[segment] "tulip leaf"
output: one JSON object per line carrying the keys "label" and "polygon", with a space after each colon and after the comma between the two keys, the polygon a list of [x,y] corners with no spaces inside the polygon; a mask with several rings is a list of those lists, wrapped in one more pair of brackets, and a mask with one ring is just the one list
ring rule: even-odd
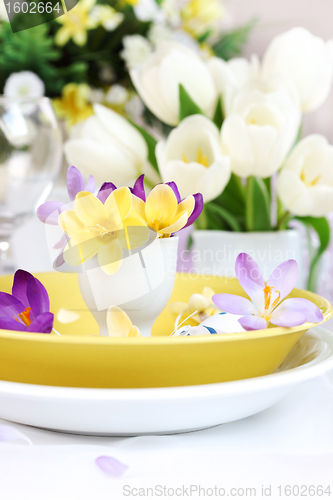
{"label": "tulip leaf", "polygon": [[243,48],[246,43],[251,32],[254,26],[257,22],[257,19],[253,19],[243,26],[241,26],[232,31],[223,34],[221,38],[214,44],[212,48],[217,56],[225,60],[228,60],[240,54]]}
{"label": "tulip leaf", "polygon": [[318,266],[320,259],[324,252],[328,248],[330,241],[330,227],[329,223],[325,217],[294,217],[298,220],[304,224],[308,227],[312,228],[317,234],[319,238],[319,247],[311,258],[310,271],[308,280],[308,284],[307,288],[311,291],[315,291],[318,274]]}
{"label": "tulip leaf", "polygon": [[189,95],[181,83],[179,86],[179,98],[180,102],[179,121],[181,121],[187,117],[192,115],[199,114],[204,114],[202,111],[192,99]]}
{"label": "tulip leaf", "polygon": [[235,174],[231,174],[230,180],[224,190],[219,197],[214,200],[214,202],[226,209],[231,213],[237,217],[245,218],[245,199],[244,188],[241,181],[240,177],[236,176]]}
{"label": "tulip leaf", "polygon": [[155,152],[157,141],[148,131],[131,121],[129,122],[140,132],[144,139],[147,145],[148,149],[148,159],[150,163],[157,173],[159,173],[159,171]]}
{"label": "tulip leaf", "polygon": [[216,106],[216,107],[213,119],[213,121],[218,128],[221,129],[225,117],[224,114],[223,105],[222,100],[220,95]]}
{"label": "tulip leaf", "polygon": [[220,206],[212,202],[209,203],[205,205],[205,206],[207,213],[212,212],[212,213],[217,215],[223,219],[231,228],[234,231],[241,232],[242,229],[237,219],[232,213]]}
{"label": "tulip leaf", "polygon": [[263,179],[253,176],[247,178],[246,193],[246,226],[248,231],[272,231],[270,205],[271,207],[270,197],[266,186]]}

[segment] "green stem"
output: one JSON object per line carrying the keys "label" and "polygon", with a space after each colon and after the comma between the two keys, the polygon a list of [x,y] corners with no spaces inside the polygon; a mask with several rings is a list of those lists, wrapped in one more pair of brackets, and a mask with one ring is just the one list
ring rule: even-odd
{"label": "green stem", "polygon": [[278,222],[277,227],[278,230],[283,230],[287,229],[289,221],[290,221],[291,217],[291,215],[289,211],[286,211],[281,217]]}

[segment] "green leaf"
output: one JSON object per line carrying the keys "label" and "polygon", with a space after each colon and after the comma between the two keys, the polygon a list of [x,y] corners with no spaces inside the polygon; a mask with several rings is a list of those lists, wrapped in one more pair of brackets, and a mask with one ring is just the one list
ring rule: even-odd
{"label": "green leaf", "polygon": [[159,171],[155,153],[156,143],[157,145],[157,140],[151,135],[143,128],[133,122],[129,120],[132,125],[140,132],[144,139],[147,145],[148,149],[148,159],[151,164],[156,171],[158,173],[160,172]]}
{"label": "green leaf", "polygon": [[212,31],[213,30],[209,29],[197,38],[198,43],[200,44],[206,41],[210,35],[211,35]]}
{"label": "green leaf", "polygon": [[228,60],[234,57],[239,55],[242,51],[243,47],[246,43],[251,32],[254,26],[257,22],[257,19],[252,19],[249,23],[223,35],[212,47],[216,55],[224,60]]}
{"label": "green leaf", "polygon": [[213,203],[214,202],[211,202],[205,205],[206,209],[209,213],[210,211],[218,215],[231,227],[233,231],[240,232],[241,232],[242,229],[236,217],[231,213],[227,210],[218,205]]}
{"label": "green leaf", "polygon": [[231,174],[230,180],[222,193],[219,197],[214,200],[214,204],[215,203],[221,206],[226,209],[235,216],[239,218],[245,218],[245,197],[244,188],[241,181],[240,177],[236,176],[235,174]]}
{"label": "green leaf", "polygon": [[197,114],[204,114],[202,111],[195,103],[189,95],[181,83],[179,86],[179,95],[180,105],[179,120],[181,121],[185,118],[192,115]]}
{"label": "green leaf", "polygon": [[251,176],[247,178],[246,193],[246,225],[248,231],[268,231],[272,230],[271,222],[270,199],[266,185],[261,178]]}
{"label": "green leaf", "polygon": [[308,280],[308,289],[311,291],[315,291],[317,278],[317,267],[321,257],[326,249],[328,248],[330,240],[330,225],[325,217],[314,218],[316,217],[294,217],[307,226],[312,228],[317,234],[319,238],[320,244],[318,249],[313,256],[311,260],[309,277]]}
{"label": "green leaf", "polygon": [[225,117],[224,114],[223,105],[221,96],[220,95],[216,106],[216,107],[213,119],[213,121],[218,128],[221,129]]}

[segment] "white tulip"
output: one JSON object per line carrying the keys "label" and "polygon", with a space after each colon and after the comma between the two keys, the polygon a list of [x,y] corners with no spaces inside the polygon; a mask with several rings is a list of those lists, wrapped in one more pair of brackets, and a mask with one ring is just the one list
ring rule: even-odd
{"label": "white tulip", "polygon": [[300,124],[300,111],[286,92],[279,92],[263,93],[256,89],[238,94],[233,103],[232,113],[225,119],[221,131],[221,143],[223,153],[231,158],[231,170],[240,177],[257,176],[264,178],[270,177],[281,167],[297,136]]}
{"label": "white tulip", "polygon": [[319,217],[324,216],[329,212],[333,210],[333,146],[329,144],[326,138],[318,134],[314,134],[305,138],[298,143],[292,151],[279,175],[278,182],[278,194],[285,207],[294,214],[300,216],[310,216]]}
{"label": "white tulip", "polygon": [[109,180],[119,187],[132,184],[148,163],[147,158],[148,154],[147,145],[140,133],[124,118],[117,113],[99,104],[94,104],[95,115],[90,117],[77,127],[75,127],[73,135],[64,145],[65,155],[69,164],[79,168],[84,176],[94,175],[98,184]]}
{"label": "white tulip", "polygon": [[303,27],[293,29],[274,38],[268,47],[263,59],[263,73],[265,77],[276,74],[282,75],[286,80],[290,79],[294,83],[298,90],[303,111],[306,112],[315,110],[325,101],[332,86],[333,74],[333,39],[326,42],[322,39],[313,35]]}
{"label": "white tulip", "polygon": [[135,87],[146,106],[161,120],[170,125],[177,125],[179,121],[179,84],[183,85],[189,95],[202,111],[210,117],[213,115],[217,99],[216,89],[211,75],[206,65],[195,52],[180,44],[172,42],[165,42],[160,45],[146,60],[142,65],[130,71],[131,78]]}
{"label": "white tulip", "polygon": [[205,203],[220,195],[230,178],[230,159],[222,155],[219,143],[219,132],[216,126],[207,118],[201,115],[193,115],[183,120],[170,134],[166,141],[162,140],[156,145],[156,153],[159,169],[164,182],[175,181],[183,198],[196,193],[202,193]]}
{"label": "white tulip", "polygon": [[208,61],[207,65],[212,75],[218,94],[222,96],[223,102],[224,112],[226,116],[232,113],[233,105],[236,98],[239,93],[256,89],[264,93],[269,93],[277,91],[289,94],[296,106],[300,106],[298,91],[292,81],[284,79],[282,75],[272,75],[264,77],[261,65],[258,56],[254,54],[249,60],[245,58],[235,58],[225,61],[217,57],[213,57]]}

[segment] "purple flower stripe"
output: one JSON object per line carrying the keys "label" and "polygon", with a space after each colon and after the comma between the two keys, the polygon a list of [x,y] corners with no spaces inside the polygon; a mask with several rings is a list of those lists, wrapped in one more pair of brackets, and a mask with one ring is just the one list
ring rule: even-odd
{"label": "purple flower stripe", "polygon": [[170,186],[172,189],[177,199],[178,204],[182,201],[181,198],[178,188],[175,182],[173,181],[169,182],[167,182],[166,185]]}
{"label": "purple flower stripe", "polygon": [[108,456],[101,456],[96,459],[95,463],[103,472],[112,477],[117,478],[121,477],[126,471],[128,468],[128,466],[122,463],[116,459],[112,457]]}
{"label": "purple flower stripe", "polygon": [[97,198],[104,204],[107,199],[112,192],[118,188],[112,183],[110,182],[105,182],[101,187],[97,195]]}
{"label": "purple flower stripe", "polygon": [[202,193],[198,193],[193,195],[195,200],[195,205],[192,214],[191,214],[185,227],[192,225],[202,212],[204,204],[203,199]]}
{"label": "purple flower stripe", "polygon": [[144,174],[142,174],[136,181],[131,191],[133,194],[141,199],[145,202],[146,200],[146,198],[144,186]]}

